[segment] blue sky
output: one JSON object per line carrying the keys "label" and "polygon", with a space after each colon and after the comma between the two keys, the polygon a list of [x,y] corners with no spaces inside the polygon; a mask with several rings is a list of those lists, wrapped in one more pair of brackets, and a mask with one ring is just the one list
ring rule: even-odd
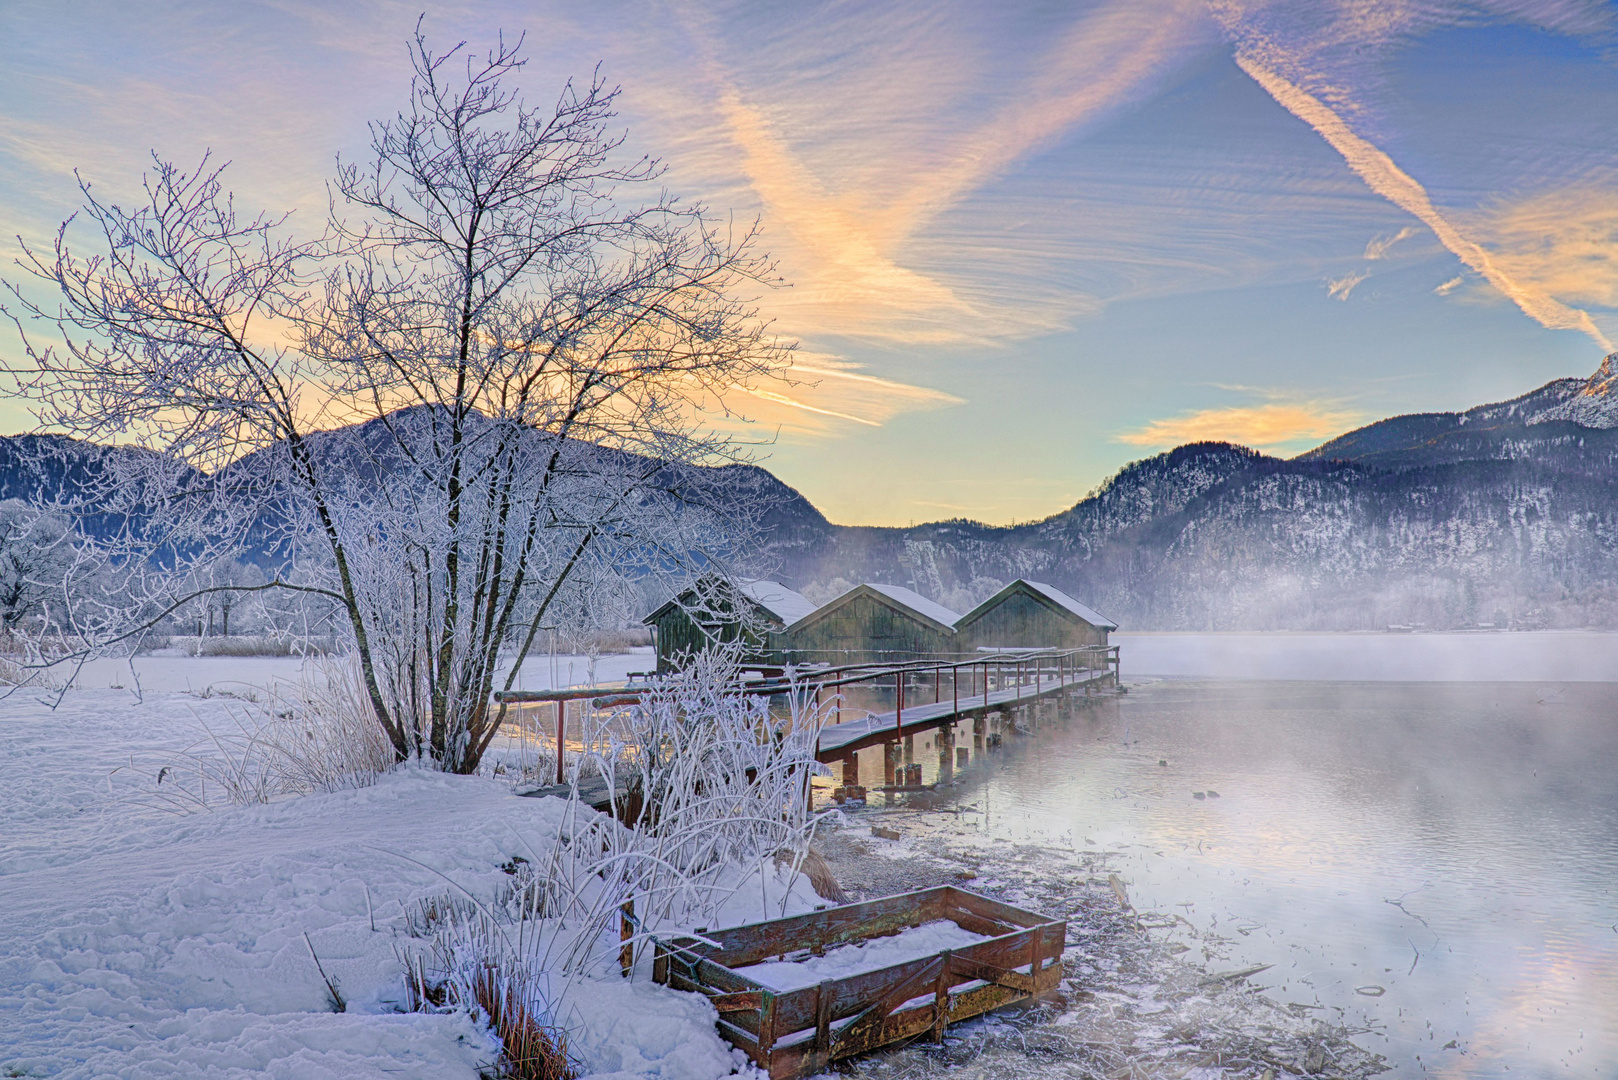
{"label": "blue sky", "polygon": [[[1001,523],[1043,516],[1068,506],[1127,461],[1192,438],[1225,438],[1290,455],[1368,420],[1400,412],[1468,407],[1594,368],[1618,332],[1618,15],[1610,4],[1343,0],[998,4],[888,3],[436,4],[425,28],[438,44],[527,32],[526,89],[538,99],[595,66],[624,88],[622,116],[635,146],[666,158],[671,188],[743,217],[759,216],[790,287],[764,299],[779,331],[799,341],[798,386],[748,403],[773,470],[840,522],[896,524],[960,515]],[[0,7],[0,235],[42,239],[74,208],[73,169],[114,195],[134,185],[152,150],[186,163],[208,148],[227,160],[240,203],[320,217],[332,156],[362,149],[365,120],[397,109],[409,76],[404,46],[418,8],[390,3],[12,3]],[[0,426],[28,426],[20,405],[0,403]]]}

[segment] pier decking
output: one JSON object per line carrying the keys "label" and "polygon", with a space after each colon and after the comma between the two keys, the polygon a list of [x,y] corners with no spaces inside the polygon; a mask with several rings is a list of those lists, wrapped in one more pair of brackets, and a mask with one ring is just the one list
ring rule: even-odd
{"label": "pier decking", "polygon": [[1096,690],[1113,683],[1115,672],[1110,668],[1085,668],[1054,674],[1030,675],[1027,682],[941,701],[911,705],[899,710],[874,713],[828,725],[820,733],[818,758],[824,762],[836,761],[860,750],[909,735],[913,735],[994,711],[1017,708],[1073,690]]}

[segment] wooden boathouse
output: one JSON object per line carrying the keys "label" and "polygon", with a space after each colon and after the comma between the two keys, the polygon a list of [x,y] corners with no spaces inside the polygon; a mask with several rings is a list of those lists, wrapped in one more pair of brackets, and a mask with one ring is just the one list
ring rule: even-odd
{"label": "wooden boathouse", "polygon": [[815,612],[815,604],[777,580],[747,580],[730,583],[716,576],[702,578],[645,617],[643,622],[654,631],[658,674],[678,670],[695,654],[715,644],[741,643],[754,663],[783,664],[787,626]]}
{"label": "wooden boathouse", "polygon": [[1118,628],[1116,624],[1053,586],[1023,579],[1012,582],[954,623],[959,651],[966,652],[982,649],[1019,649],[1074,648],[1084,646],[1107,646],[1109,634]]}
{"label": "wooden boathouse", "polygon": [[957,651],[955,623],[961,616],[905,587],[864,582],[790,624],[785,631],[786,654],[793,662],[842,664],[865,661],[905,660]]}

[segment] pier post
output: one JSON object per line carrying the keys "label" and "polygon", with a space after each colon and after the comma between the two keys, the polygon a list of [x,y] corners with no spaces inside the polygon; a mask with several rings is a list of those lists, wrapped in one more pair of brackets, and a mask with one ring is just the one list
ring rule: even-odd
{"label": "pier post", "polygon": [[905,764],[910,764],[914,762],[914,734],[909,734],[904,737],[903,746],[903,759]]}
{"label": "pier post", "polygon": [[897,761],[900,751],[897,741],[883,742],[884,766],[884,781],[887,786],[894,786]]}
{"label": "pier post", "polygon": [[859,784],[859,776],[858,757],[856,752],[848,755],[842,759],[842,778],[844,789],[857,788]]}
{"label": "pier post", "polygon": [[566,699],[557,700],[557,734],[556,743],[557,751],[556,784],[562,784],[566,782],[565,771],[565,743]]}

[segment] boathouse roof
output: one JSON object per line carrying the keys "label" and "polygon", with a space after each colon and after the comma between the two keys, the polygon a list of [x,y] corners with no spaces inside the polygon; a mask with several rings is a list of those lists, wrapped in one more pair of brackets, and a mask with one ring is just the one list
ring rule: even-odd
{"label": "boathouse roof", "polygon": [[880,603],[897,610],[944,634],[953,634],[955,624],[960,618],[959,614],[904,587],[878,583],[862,583],[821,606],[807,613],[788,628],[794,630],[813,622],[861,596],[871,596]]}
{"label": "boathouse roof", "polygon": [[955,626],[959,628],[971,623],[997,606],[1009,596],[1019,592],[1034,594],[1064,612],[1098,628],[1112,631],[1118,628],[1116,623],[1049,584],[1018,578],[956,621]]}
{"label": "boathouse roof", "polygon": [[780,619],[783,625],[788,625],[813,612],[817,607],[804,596],[779,582],[771,580],[755,580],[738,583],[738,591]]}
{"label": "boathouse roof", "polygon": [[[731,583],[736,593],[752,603],[761,615],[783,627],[804,617],[815,610],[815,605],[802,595],[777,581],[761,580],[739,580]],[[643,621],[647,625],[655,624],[673,609],[691,607],[709,592],[718,592],[722,587],[721,579],[711,578],[704,581],[702,589],[696,584],[689,586],[648,615]]]}

